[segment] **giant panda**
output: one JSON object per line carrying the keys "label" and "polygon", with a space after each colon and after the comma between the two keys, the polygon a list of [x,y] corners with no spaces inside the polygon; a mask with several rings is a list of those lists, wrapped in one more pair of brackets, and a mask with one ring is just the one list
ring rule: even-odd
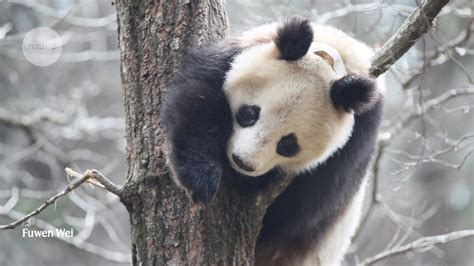
{"label": "giant panda", "polygon": [[[359,223],[366,184],[366,173],[375,145],[383,107],[383,82],[369,76],[368,72],[373,51],[366,45],[338,30],[328,26],[315,25],[304,19],[294,18],[282,22],[257,27],[241,34],[191,51],[185,56],[170,85],[163,103],[161,118],[168,144],[168,156],[170,168],[177,181],[197,203],[209,203],[217,191],[224,170],[236,179],[263,184],[287,175],[294,175],[294,180],[267,209],[255,251],[256,265],[339,265],[350,244],[351,239]],[[250,189],[254,186],[242,186],[242,189]]]}

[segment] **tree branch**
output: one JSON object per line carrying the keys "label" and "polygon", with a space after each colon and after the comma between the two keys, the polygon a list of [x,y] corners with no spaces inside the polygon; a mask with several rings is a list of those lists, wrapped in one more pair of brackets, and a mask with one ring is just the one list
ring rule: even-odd
{"label": "tree branch", "polygon": [[410,15],[404,22],[399,29],[376,53],[372,59],[371,67],[369,71],[371,75],[376,77],[384,73],[394,63],[425,33],[426,33],[431,26],[434,19],[441,10],[450,0],[424,0]]}
{"label": "tree branch", "polygon": [[81,185],[85,182],[91,177],[87,175],[84,175],[83,177],[77,180],[76,180],[59,193],[53,196],[47,200],[40,206],[28,214],[17,220],[11,223],[4,225],[0,225],[0,230],[11,229],[13,229],[30,218],[38,214],[52,204],[56,202],[58,199],[67,194]]}
{"label": "tree branch", "polygon": [[80,179],[89,176],[89,180],[87,180],[88,182],[107,190],[108,191],[120,197],[123,189],[115,184],[101,173],[97,170],[93,169],[92,170],[88,170],[83,174],[81,174],[69,168],[64,169],[68,175],[73,177],[80,178]]}
{"label": "tree branch", "polygon": [[384,251],[372,257],[368,258],[358,265],[370,265],[381,260],[387,259],[389,257],[399,255],[407,252],[412,251],[423,249],[429,250],[433,246],[437,244],[444,244],[453,241],[461,239],[470,237],[474,237],[474,230],[464,230],[460,231],[457,231],[446,234],[426,237],[421,238],[410,243],[399,247]]}
{"label": "tree branch", "polygon": [[56,194],[47,200],[40,206],[28,214],[13,222],[5,225],[0,225],[0,230],[10,229],[14,229],[19,225],[26,221],[30,218],[37,215],[49,206],[53,204],[60,198],[79,187],[86,182],[99,186],[120,197],[121,193],[121,188],[116,185],[103,175],[96,170],[86,170],[83,175],[69,168],[66,168],[65,170],[68,176],[79,178],[74,181],[62,191]]}

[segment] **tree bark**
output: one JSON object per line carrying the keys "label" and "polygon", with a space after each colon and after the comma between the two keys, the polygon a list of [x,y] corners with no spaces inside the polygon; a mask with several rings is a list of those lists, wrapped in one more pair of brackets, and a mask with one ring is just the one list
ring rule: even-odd
{"label": "tree bark", "polygon": [[[244,265],[253,264],[254,248],[261,224],[269,199],[259,195],[242,195],[233,190],[225,178],[217,196],[209,206],[204,207],[193,204],[172,179],[166,164],[164,149],[164,136],[159,122],[160,106],[168,82],[175,67],[188,48],[225,37],[227,29],[227,19],[223,1],[218,0],[141,2],[132,0],[121,0],[116,3],[118,13],[119,35],[119,44],[121,52],[121,75],[125,108],[127,148],[127,178],[121,199],[130,213],[133,265],[196,265],[221,264]],[[286,181],[281,186],[268,194],[274,195],[283,188]]]}

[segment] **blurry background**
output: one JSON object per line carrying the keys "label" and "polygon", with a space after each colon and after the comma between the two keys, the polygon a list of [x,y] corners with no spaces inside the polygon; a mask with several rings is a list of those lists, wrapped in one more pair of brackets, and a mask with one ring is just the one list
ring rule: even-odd
{"label": "blurry background", "polygon": [[[119,70],[115,9],[113,1],[77,0],[23,1],[0,1],[0,225],[19,218],[41,204],[44,200],[63,189],[69,183],[63,169],[68,166],[80,172],[95,167],[118,184],[124,180],[124,123]],[[474,205],[472,200],[474,187],[474,115],[474,51],[474,4],[472,0],[453,0],[442,12],[434,28],[387,73],[388,86],[385,119],[373,166],[371,186],[376,189],[367,193],[366,216],[346,260],[347,264],[352,265],[382,251],[402,245],[424,236],[442,234],[457,230],[474,228]],[[0,232],[0,265],[128,265],[130,258],[128,214],[116,197],[100,189],[82,186],[30,221],[31,229],[74,228],[74,238],[23,238],[21,228]],[[319,23],[332,25],[375,47],[381,46],[398,28],[418,2],[411,0],[350,1],[308,0],[227,0],[227,8],[232,34],[259,24],[298,15]],[[474,265],[474,239],[466,239],[394,257],[380,263],[388,265]],[[48,26],[58,32],[63,42],[62,53],[58,62],[46,67],[38,67],[26,61],[22,53],[22,41],[27,31],[40,26]]]}

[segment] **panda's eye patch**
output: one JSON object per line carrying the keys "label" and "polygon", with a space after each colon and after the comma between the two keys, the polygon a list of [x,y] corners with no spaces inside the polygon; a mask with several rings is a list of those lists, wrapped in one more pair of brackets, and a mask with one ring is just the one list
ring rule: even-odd
{"label": "panda's eye patch", "polygon": [[253,105],[252,106],[246,105],[242,105],[238,110],[236,114],[236,120],[241,127],[249,127],[255,124],[256,122],[259,118],[260,111],[260,107]]}
{"label": "panda's eye patch", "polygon": [[299,152],[300,148],[297,142],[297,138],[296,138],[295,134],[291,133],[281,138],[277,145],[277,148],[276,152],[280,155],[286,157],[291,157],[295,155]]}

